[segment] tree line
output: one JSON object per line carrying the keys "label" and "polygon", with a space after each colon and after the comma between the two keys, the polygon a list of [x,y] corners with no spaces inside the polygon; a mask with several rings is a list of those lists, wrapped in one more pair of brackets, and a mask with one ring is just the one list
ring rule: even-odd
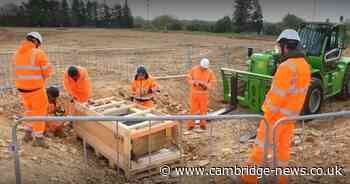
{"label": "tree line", "polygon": [[169,15],[164,15],[157,17],[150,22],[145,21],[142,17],[135,17],[135,27],[150,28],[161,30],[184,30],[189,31],[212,32],[216,33],[235,32],[239,33],[242,32],[256,32],[260,34],[263,29],[263,16],[261,6],[258,0],[234,0],[234,4],[235,10],[232,16],[225,16],[217,21],[190,20],[180,20],[173,16]]}
{"label": "tree line", "polygon": [[0,7],[0,26],[17,26],[40,27],[104,27],[127,28],[133,27],[133,16],[127,0],[122,4],[117,3],[112,6],[109,5],[104,2],[100,3],[95,0],[71,0],[71,2],[64,0],[29,0],[19,5],[11,3]]}
{"label": "tree line", "polygon": [[[273,23],[269,22],[263,21],[263,12],[259,0],[233,0],[234,6],[234,10],[232,16],[226,16],[216,21],[190,20],[178,20],[175,16],[169,15],[163,15],[155,18],[149,22],[145,20],[141,17],[135,17],[134,22],[134,26],[138,28],[157,30],[172,30],[176,31],[180,30],[185,31],[211,32],[216,33],[253,33],[269,35],[278,35],[283,30],[288,28],[292,28],[297,29],[298,25],[306,21],[301,18],[295,15],[288,13],[278,22]],[[350,19],[346,19],[345,21],[350,31]]]}

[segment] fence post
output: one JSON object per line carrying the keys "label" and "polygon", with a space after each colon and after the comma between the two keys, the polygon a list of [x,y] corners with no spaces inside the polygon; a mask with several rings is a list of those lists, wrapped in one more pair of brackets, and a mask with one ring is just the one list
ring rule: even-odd
{"label": "fence post", "polygon": [[[264,122],[265,135],[264,140],[264,155],[263,159],[264,157],[263,163],[264,163],[263,167],[268,167],[268,161],[267,163],[268,157],[268,151],[270,146],[269,142],[270,128],[268,123],[265,117],[262,119]],[[262,182],[264,183],[268,183],[267,180],[267,179],[265,175],[263,175],[262,178]]]}
{"label": "fence post", "polygon": [[190,46],[187,51],[187,58],[188,64],[188,68],[189,70],[192,66],[192,60],[193,48],[194,47]]}
{"label": "fence post", "polygon": [[151,168],[152,164],[152,158],[150,157],[152,157],[151,153],[152,155],[151,151],[152,153],[151,148],[152,150],[151,145],[151,131],[152,125],[151,121],[149,121],[148,126],[149,133],[148,138],[148,163],[149,167],[148,168],[149,176],[149,180],[152,184]]}
{"label": "fence post", "polygon": [[22,182],[21,174],[20,161],[18,149],[19,151],[19,149],[17,141],[17,125],[16,125],[12,127],[12,143],[10,147],[10,148],[13,153],[14,158],[15,170],[16,184],[21,184]]}
{"label": "fence post", "polygon": [[229,67],[228,62],[229,64],[229,52],[228,47],[229,46],[225,45],[224,50],[224,65],[226,65],[226,67]]}

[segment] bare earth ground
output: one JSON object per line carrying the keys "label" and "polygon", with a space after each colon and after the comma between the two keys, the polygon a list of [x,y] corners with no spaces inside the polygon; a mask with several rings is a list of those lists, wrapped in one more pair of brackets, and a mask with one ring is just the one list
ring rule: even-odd
{"label": "bare earth ground", "polygon": [[[122,177],[118,177],[115,170],[109,169],[106,161],[95,157],[90,149],[89,153],[88,166],[85,165],[83,158],[82,144],[74,138],[74,132],[71,132],[69,137],[64,139],[48,138],[51,147],[48,151],[21,143],[21,158],[24,183],[35,184],[48,184],[65,183],[70,184],[91,183],[108,184],[125,183]],[[125,30],[95,29],[69,29],[65,30],[49,29],[41,29],[45,40],[45,49],[52,50],[111,48],[170,48],[191,45],[197,46],[206,45],[222,45],[226,44],[241,46],[259,45],[268,48],[273,47],[272,38],[262,38],[242,39],[180,33],[156,33]],[[209,144],[208,131],[203,132],[196,130],[188,132],[183,128],[184,152],[184,161],[187,166],[231,166],[243,164],[249,153],[253,142],[240,144],[238,141],[240,136],[247,131],[256,129],[257,121],[237,120],[231,120],[213,124],[213,141]],[[347,119],[333,119],[320,122],[313,121],[306,124],[305,137],[301,136],[301,129],[297,129],[293,143],[293,159],[290,165],[297,166],[331,166],[340,165],[344,166],[348,174],[350,173],[349,146],[349,127]],[[0,97],[0,184],[14,183],[13,160],[8,149],[11,135],[10,127],[12,115],[22,112],[19,100],[10,93]],[[160,82],[162,92],[157,104],[159,109],[170,114],[185,114],[188,108],[187,87],[184,80],[169,80]],[[101,81],[94,81],[94,98],[107,97],[112,95],[127,98],[129,94],[129,84],[121,81]],[[14,50],[25,33],[32,30],[25,28],[0,28],[0,52]],[[324,104],[323,112],[349,110],[349,102],[331,99]],[[345,177],[332,178],[327,177],[308,177],[306,183],[321,183],[350,183]],[[210,98],[210,109],[215,110],[223,106],[221,96],[222,92],[218,89]],[[183,183],[206,183],[210,180],[204,176],[199,178],[185,178]],[[215,183],[231,183],[230,179],[223,177],[215,177]],[[293,183],[301,183],[300,178],[292,177]],[[304,145],[305,151],[303,156],[301,153],[303,140],[306,140]],[[20,132],[18,138],[22,136],[24,132]],[[209,153],[213,153],[212,157],[208,157]]]}

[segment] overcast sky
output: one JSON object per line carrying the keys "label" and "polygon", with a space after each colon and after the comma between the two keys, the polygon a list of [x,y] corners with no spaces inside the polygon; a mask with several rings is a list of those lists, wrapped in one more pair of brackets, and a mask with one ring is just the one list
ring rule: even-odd
{"label": "overcast sky", "polygon": [[[338,21],[341,14],[347,18],[350,18],[350,0],[259,0],[262,7],[265,21],[271,21],[273,22],[280,21],[283,16],[289,12],[290,13],[295,14],[307,20],[312,20],[313,16],[313,12],[316,12],[315,21],[323,21],[329,18],[333,21]],[[233,6],[233,0],[150,0],[150,18],[165,14],[171,14],[181,19],[193,19],[216,20],[226,15],[232,16]],[[145,17],[147,16],[146,0],[128,0],[134,15]],[[18,2],[22,0],[0,0],[0,4],[11,2]],[[125,1],[123,0],[106,0],[111,4]],[[103,2],[103,0],[98,0],[99,2]],[[314,6],[314,2],[316,2],[316,6]]]}
{"label": "overcast sky", "polygon": [[[316,20],[324,20],[329,17],[332,21],[337,21],[341,15],[350,18],[350,0],[316,0],[316,6],[314,6],[315,0],[260,0],[265,20],[275,22],[281,20],[282,17],[289,12],[295,14],[308,20],[312,20],[313,16],[313,12],[316,12]],[[151,18],[163,14],[172,14],[182,19],[195,19],[216,20],[226,15],[232,16],[233,6],[233,0],[151,0],[150,14]],[[146,0],[130,0],[130,5],[135,15],[146,16]]]}

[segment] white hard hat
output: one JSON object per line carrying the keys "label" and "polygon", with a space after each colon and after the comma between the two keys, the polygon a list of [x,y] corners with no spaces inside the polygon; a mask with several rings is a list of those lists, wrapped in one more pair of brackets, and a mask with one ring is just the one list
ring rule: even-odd
{"label": "white hard hat", "polygon": [[36,32],[31,32],[27,34],[27,36],[31,36],[36,39],[41,43],[39,44],[43,44],[43,39],[40,33]]}
{"label": "white hard hat", "polygon": [[299,41],[300,43],[300,38],[298,32],[292,29],[287,29],[283,31],[279,36],[276,41],[277,42],[278,42],[282,39],[293,40]]}
{"label": "white hard hat", "polygon": [[206,58],[203,58],[200,63],[200,66],[207,69],[209,68],[210,61]]}

